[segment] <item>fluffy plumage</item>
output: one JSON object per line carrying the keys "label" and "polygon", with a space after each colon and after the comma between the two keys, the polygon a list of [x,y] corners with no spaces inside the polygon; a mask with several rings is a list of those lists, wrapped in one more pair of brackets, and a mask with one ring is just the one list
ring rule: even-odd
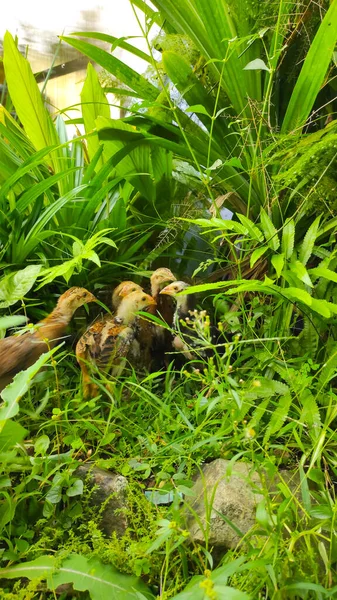
{"label": "fluffy plumage", "polygon": [[137,339],[138,327],[138,321],[137,312],[155,306],[155,301],[151,296],[141,291],[134,291],[124,296],[119,304],[115,316],[109,315],[102,320],[95,323],[88,329],[79,341],[76,347],[76,357],[82,371],[83,381],[83,392],[85,396],[92,396],[96,394],[98,388],[91,382],[90,365],[96,366],[100,370],[117,377],[123,370],[127,359],[136,360],[140,353],[140,347]]}

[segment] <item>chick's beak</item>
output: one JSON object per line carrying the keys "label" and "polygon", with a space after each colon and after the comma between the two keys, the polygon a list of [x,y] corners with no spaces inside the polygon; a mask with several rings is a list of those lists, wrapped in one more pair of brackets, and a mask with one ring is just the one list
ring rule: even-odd
{"label": "chick's beak", "polygon": [[156,306],[157,303],[156,303],[155,299],[151,297],[151,300],[149,300],[149,306]]}
{"label": "chick's beak", "polygon": [[167,285],[167,286],[163,288],[160,292],[160,294],[171,296],[174,295],[173,289],[172,289],[171,285]]}

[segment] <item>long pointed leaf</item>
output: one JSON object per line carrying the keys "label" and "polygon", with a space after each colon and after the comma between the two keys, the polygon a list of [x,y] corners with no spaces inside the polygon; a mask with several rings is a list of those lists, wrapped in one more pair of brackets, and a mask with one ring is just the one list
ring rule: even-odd
{"label": "long pointed leaf", "polygon": [[[95,119],[99,116],[110,118],[110,108],[104,93],[99,82],[98,75],[90,62],[87,68],[87,75],[81,92],[82,112],[84,122],[85,130],[87,134],[93,131],[96,127]],[[88,152],[91,159],[95,156],[100,144],[97,135],[93,135],[88,138]],[[98,167],[103,165],[102,159],[98,162]]]}
{"label": "long pointed leaf", "polygon": [[10,33],[6,32],[4,39],[4,63],[7,83],[9,91],[17,113],[29,137],[37,150],[59,143],[56,132],[49,114],[44,105],[42,99],[41,94],[30,66],[28,62],[20,53]]}
{"label": "long pointed leaf", "polygon": [[86,31],[84,32],[73,32],[69,35],[79,36],[88,38],[93,39],[97,39],[106,42],[111,43],[114,48],[119,47],[131,53],[145,61],[152,64],[152,57],[147,54],[136,47],[126,42],[125,40],[130,38],[118,38],[114,36],[107,34],[98,32]]}
{"label": "long pointed leaf", "polygon": [[337,39],[337,0],[333,0],[317,32],[306,57],[288,105],[287,111],[281,129],[282,133],[286,133],[298,128],[303,127],[309,115],[325,77],[335,46]]}
{"label": "long pointed leaf", "polygon": [[139,97],[149,100],[155,100],[160,92],[157,88],[147,81],[147,80],[114,56],[92,44],[66,36],[60,36],[62,40],[66,42],[93,60],[133,90],[139,94]]}

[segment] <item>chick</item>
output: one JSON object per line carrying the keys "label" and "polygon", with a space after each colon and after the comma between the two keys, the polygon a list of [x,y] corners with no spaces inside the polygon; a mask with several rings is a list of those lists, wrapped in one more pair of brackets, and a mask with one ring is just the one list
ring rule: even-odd
{"label": "chick", "polygon": [[181,322],[190,318],[190,313],[194,310],[195,299],[192,295],[176,296],[180,292],[191,286],[183,281],[175,281],[168,285],[161,290],[160,294],[174,299],[176,306],[174,312],[172,321],[173,335],[171,342],[173,349],[178,352],[182,352],[187,360],[192,360],[193,356],[189,349],[189,344],[184,341],[184,331],[186,335],[186,329]]}
{"label": "chick", "polygon": [[141,291],[135,291],[122,298],[115,315],[104,318],[103,326],[100,322],[94,324],[79,341],[76,347],[76,356],[82,372],[83,390],[84,396],[91,397],[97,393],[97,386],[92,383],[89,370],[91,365],[95,366],[100,370],[115,377],[121,374],[125,366],[127,359],[136,360],[140,352],[140,346],[137,340],[138,322],[137,312],[155,306],[155,301],[151,296]]}
{"label": "chick", "polygon": [[0,340],[0,391],[11,382],[14,376],[20,371],[29,367],[45,352],[56,345],[62,338],[65,335],[66,329],[75,311],[81,306],[87,303],[96,301],[95,296],[83,288],[73,287],[61,295],[54,310],[44,319],[35,325],[34,331],[25,333],[21,335],[8,337]]}
{"label": "chick", "polygon": [[143,288],[139,285],[131,281],[123,281],[113,290],[112,299],[112,306],[114,310],[117,310],[123,298],[129,294],[136,291],[143,291]]}
{"label": "chick", "polygon": [[[94,340],[100,340],[103,331],[107,323],[110,323],[119,307],[125,297],[134,292],[143,292],[141,286],[131,281],[123,281],[113,290],[112,297],[112,306],[114,310],[113,314],[106,314],[89,326],[77,343],[76,350],[76,356],[82,357],[86,352],[86,347],[93,348],[94,346]],[[83,376],[83,381],[90,381],[90,376],[86,365],[82,360],[80,364]]]}
{"label": "chick", "polygon": [[[153,272],[150,279],[151,287],[151,294],[157,304],[157,309],[152,313],[172,327],[174,309],[174,302],[169,296],[160,296],[160,291],[168,284],[176,280],[176,278],[170,270],[166,268],[159,268]],[[143,342],[143,346],[147,348],[148,355],[151,355],[151,363],[154,369],[159,369],[166,365],[165,354],[170,343],[171,339],[170,331],[157,325],[151,327],[152,334],[147,331],[146,327],[150,328],[150,325],[144,324],[143,328],[145,332],[142,336]],[[148,345],[146,347],[146,340]]]}

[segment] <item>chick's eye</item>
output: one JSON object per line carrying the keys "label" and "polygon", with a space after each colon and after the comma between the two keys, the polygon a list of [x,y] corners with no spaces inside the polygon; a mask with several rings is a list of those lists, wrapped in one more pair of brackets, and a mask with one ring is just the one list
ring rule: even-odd
{"label": "chick's eye", "polygon": [[142,301],[146,301],[146,297],[144,295],[142,298]]}

